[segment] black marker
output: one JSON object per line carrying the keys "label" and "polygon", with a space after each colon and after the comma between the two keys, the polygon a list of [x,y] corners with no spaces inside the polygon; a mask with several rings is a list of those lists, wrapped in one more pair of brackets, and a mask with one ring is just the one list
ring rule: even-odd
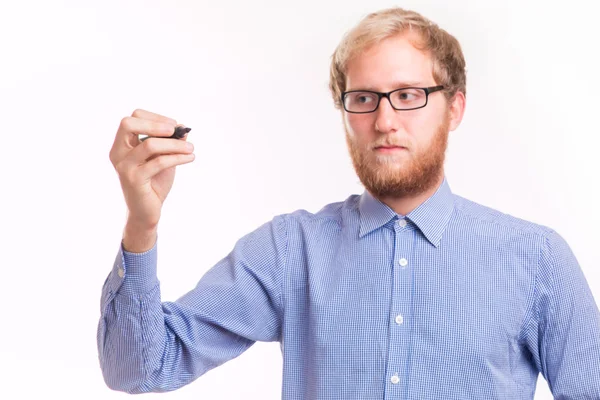
{"label": "black marker", "polygon": [[[192,128],[181,126],[177,126],[174,131],[174,134],[168,138],[181,139],[192,129]],[[149,138],[151,136],[147,136],[147,137],[141,139],[141,141],[143,141]],[[159,138],[163,138],[165,137],[161,137]]]}

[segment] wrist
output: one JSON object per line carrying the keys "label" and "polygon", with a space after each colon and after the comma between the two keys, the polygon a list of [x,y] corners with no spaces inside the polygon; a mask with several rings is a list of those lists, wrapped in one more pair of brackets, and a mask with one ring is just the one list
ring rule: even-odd
{"label": "wrist", "polygon": [[133,253],[143,253],[153,248],[156,242],[157,236],[157,227],[150,228],[146,227],[141,227],[132,222],[128,221],[123,231],[122,242],[124,250]]}

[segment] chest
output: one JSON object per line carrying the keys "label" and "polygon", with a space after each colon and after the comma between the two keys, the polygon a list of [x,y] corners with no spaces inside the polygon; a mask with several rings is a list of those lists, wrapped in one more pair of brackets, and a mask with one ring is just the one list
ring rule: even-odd
{"label": "chest", "polygon": [[291,270],[288,308],[294,310],[285,314],[305,317],[303,337],[324,359],[343,360],[358,370],[383,368],[393,352],[408,354],[419,350],[445,355],[463,363],[467,359],[480,361],[507,355],[519,334],[526,310],[533,281],[531,270],[532,258],[523,256],[518,250],[505,243],[478,241],[456,241],[436,247],[413,231],[400,238],[393,232],[356,242],[339,241],[307,249]]}

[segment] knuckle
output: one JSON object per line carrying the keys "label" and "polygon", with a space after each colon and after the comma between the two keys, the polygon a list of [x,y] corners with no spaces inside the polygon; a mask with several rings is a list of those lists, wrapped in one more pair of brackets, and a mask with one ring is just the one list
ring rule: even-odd
{"label": "knuckle", "polygon": [[147,139],[143,141],[141,145],[143,146],[143,150],[147,153],[149,154],[153,154],[158,151],[158,146],[157,146],[155,138],[150,137]]}
{"label": "knuckle", "polygon": [[127,117],[122,118],[120,122],[120,129],[129,130],[131,130],[133,117],[125,116]]}
{"label": "knuckle", "polygon": [[154,162],[156,163],[160,170],[166,167],[167,166],[167,162],[166,157],[157,157]]}
{"label": "knuckle", "polygon": [[131,117],[140,117],[140,115],[145,111],[139,108],[136,108],[132,113]]}

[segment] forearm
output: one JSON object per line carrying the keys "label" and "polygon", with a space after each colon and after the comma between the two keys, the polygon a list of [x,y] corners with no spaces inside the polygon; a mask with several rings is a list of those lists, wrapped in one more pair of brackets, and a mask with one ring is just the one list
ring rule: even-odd
{"label": "forearm", "polygon": [[[187,384],[211,368],[223,362],[220,357],[232,358],[239,347],[240,338],[232,335],[232,346],[216,356],[210,354],[216,346],[211,343],[223,343],[224,337],[221,327],[213,327],[209,321],[208,329],[201,334],[190,332],[192,322],[205,327],[201,317],[193,315],[194,310],[171,302],[162,302],[159,282],[156,274],[157,248],[156,244],[149,251],[139,254],[127,252],[122,244],[112,269],[102,288],[101,313],[97,334],[100,366],[106,383],[111,389],[130,393],[161,392],[174,390]],[[199,343],[191,338],[204,337]]]}
{"label": "forearm", "polygon": [[158,286],[151,292],[139,299],[118,294],[112,296],[112,300],[107,302],[98,327],[98,342],[100,354],[100,364],[105,382],[110,389],[131,393],[142,393],[156,391],[164,391],[152,384],[148,366],[157,362],[151,358],[162,351],[165,341],[165,331],[162,312],[160,308],[160,290]]}
{"label": "forearm", "polygon": [[121,245],[112,269],[106,280],[102,289],[101,312],[98,328],[98,346],[100,363],[106,383],[111,389],[133,393],[139,393],[152,390],[146,383],[148,376],[146,367],[150,353],[149,346],[164,342],[164,326],[158,278],[156,276],[156,247],[154,246],[143,254],[131,254],[127,256],[123,246]]}
{"label": "forearm", "polygon": [[[121,242],[113,267],[102,288],[101,311],[97,335],[100,366],[106,383],[111,389],[130,393],[161,392],[175,389],[188,382],[175,379],[165,379],[165,371],[183,369],[177,365],[181,362],[181,352],[164,350],[176,348],[180,345],[175,335],[171,333],[165,323],[165,317],[161,300],[160,287],[157,275],[157,246],[155,241],[152,247],[144,252],[129,252]],[[163,356],[170,353],[168,357]]]}

